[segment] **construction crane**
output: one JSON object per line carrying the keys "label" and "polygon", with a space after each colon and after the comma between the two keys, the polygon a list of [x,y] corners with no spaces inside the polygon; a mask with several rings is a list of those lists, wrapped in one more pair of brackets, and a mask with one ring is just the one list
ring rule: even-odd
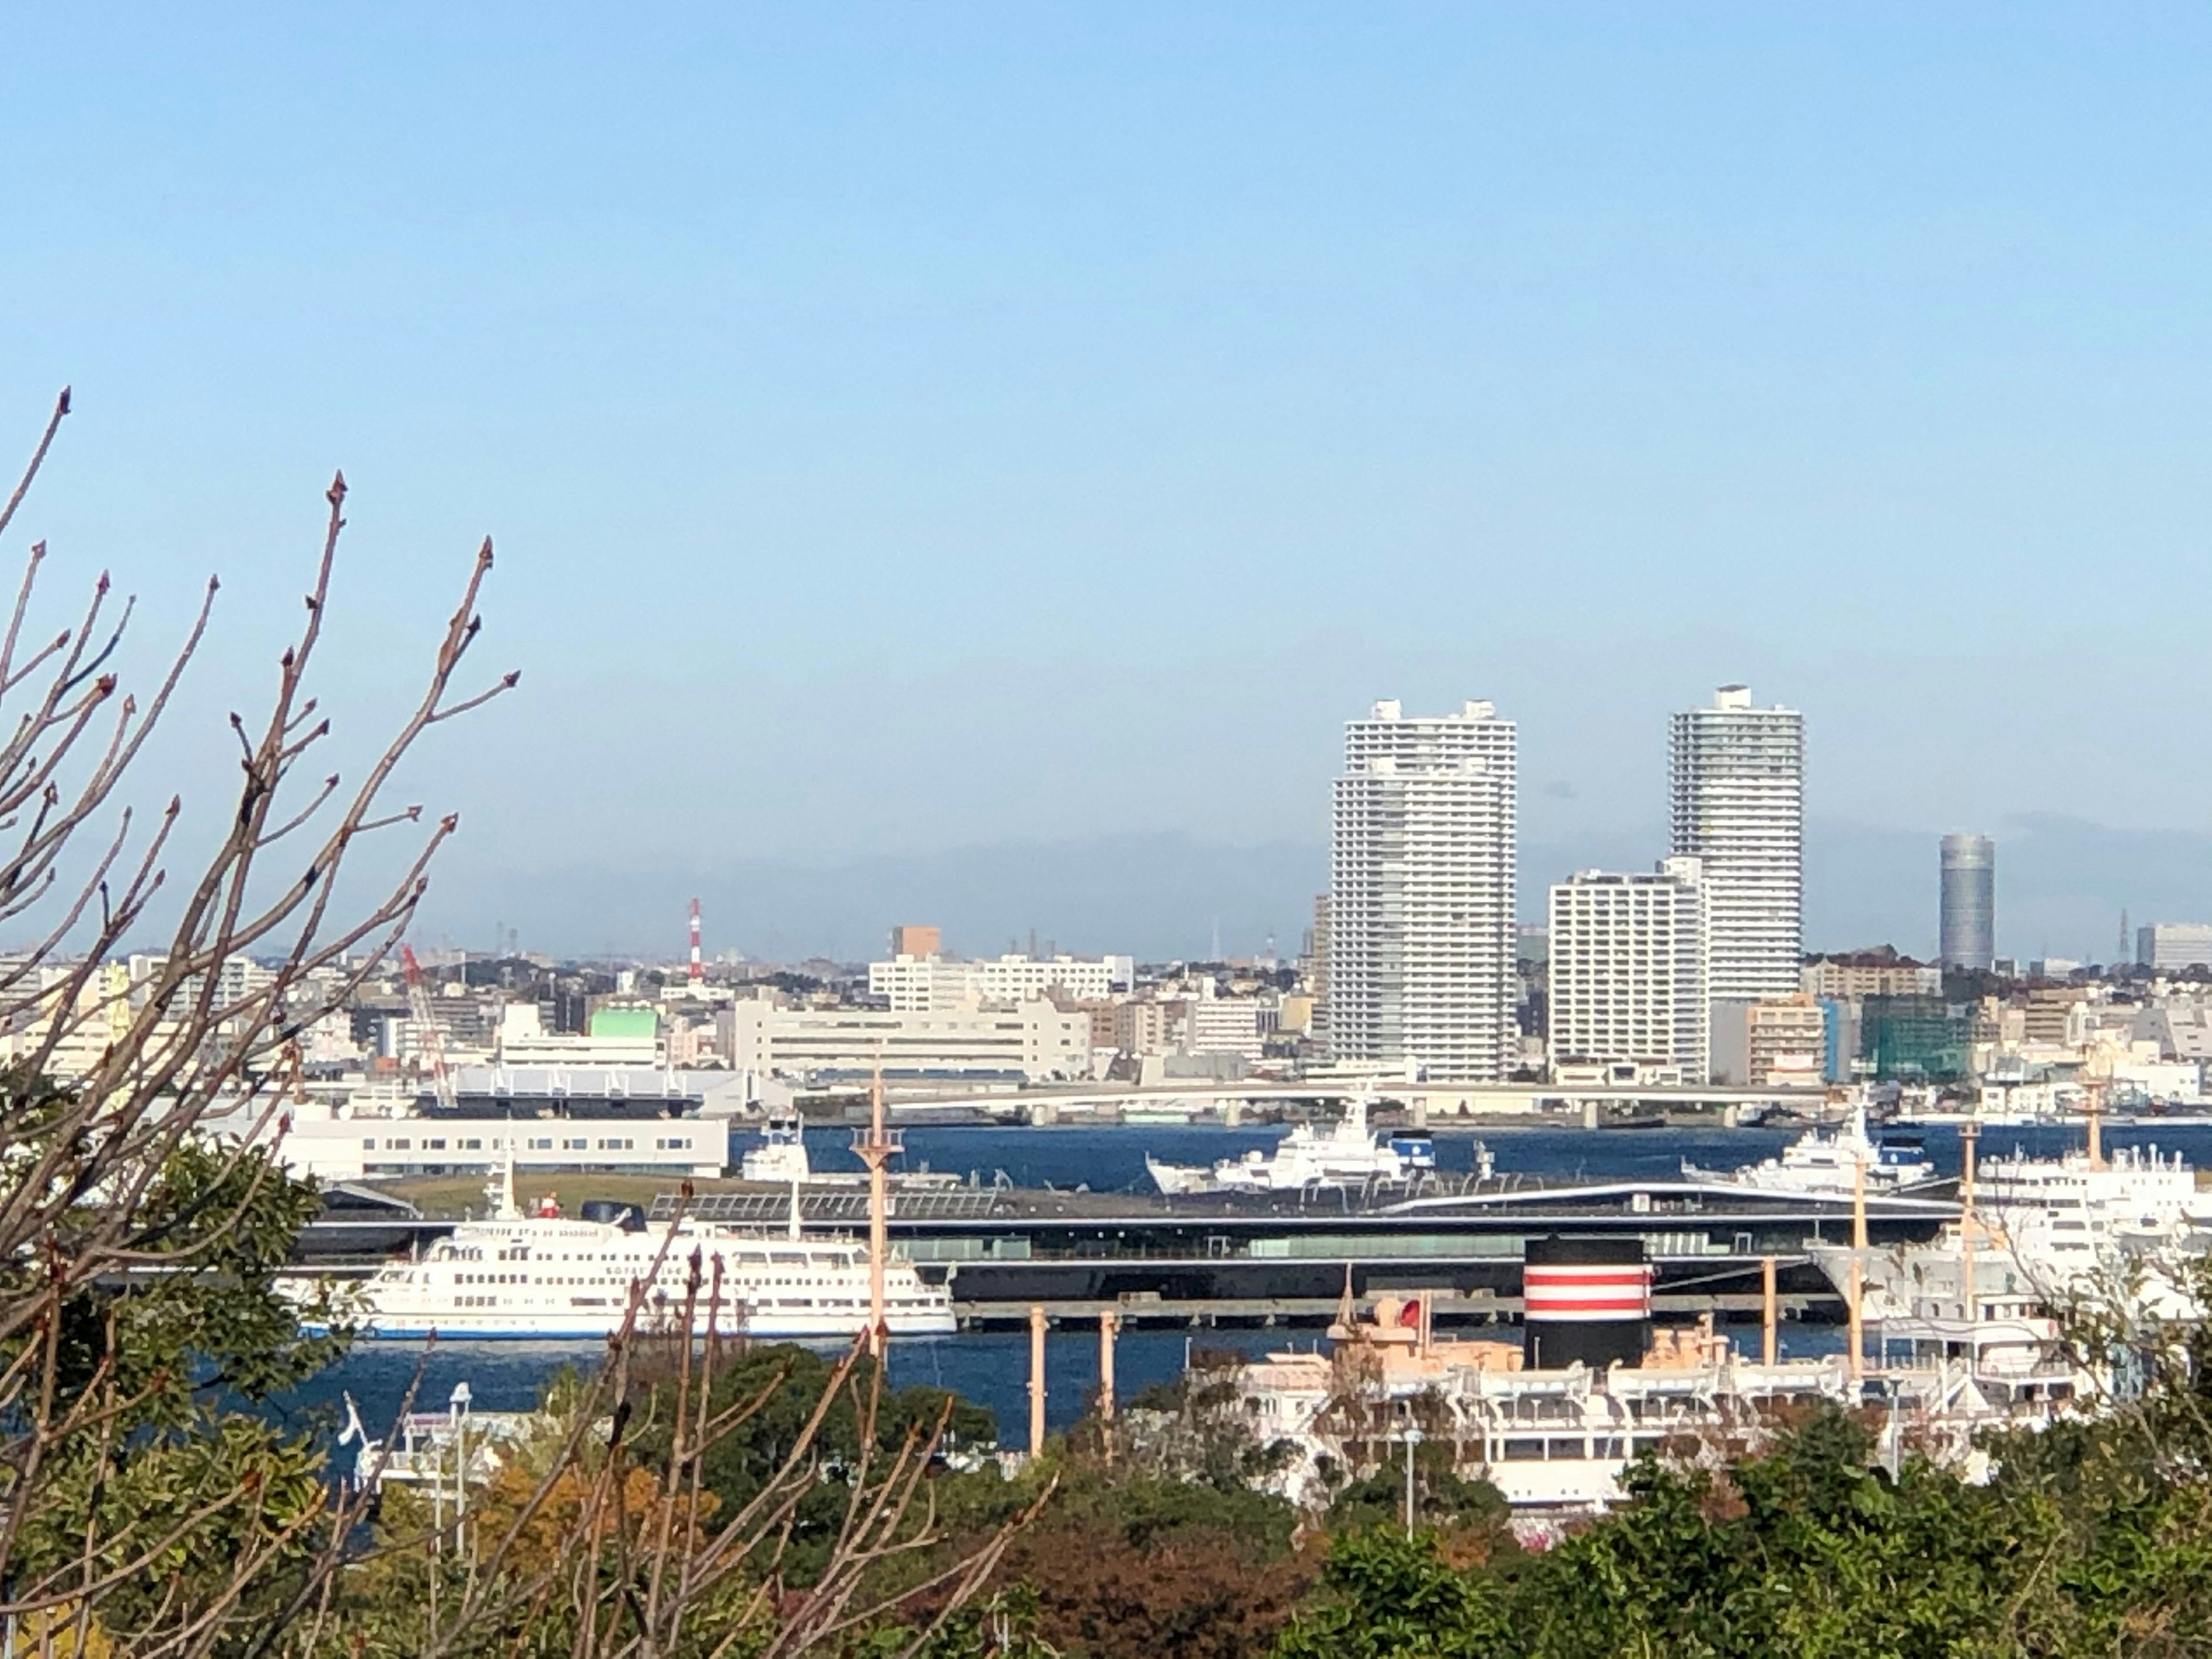
{"label": "construction crane", "polygon": [[426,1054],[430,1060],[434,1093],[440,1109],[449,1113],[457,1109],[457,1089],[446,1057],[441,1032],[435,1018],[424,975],[411,947],[402,943],[399,950],[405,977],[410,1019],[419,1052]]}

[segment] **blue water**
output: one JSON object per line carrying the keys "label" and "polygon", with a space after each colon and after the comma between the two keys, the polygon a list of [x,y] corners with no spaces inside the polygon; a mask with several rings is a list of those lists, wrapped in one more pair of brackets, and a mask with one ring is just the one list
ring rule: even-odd
{"label": "blue water", "polygon": [[[985,1185],[1001,1170],[1019,1187],[1085,1186],[1095,1191],[1152,1189],[1144,1165],[1147,1152],[1169,1164],[1202,1164],[1270,1146],[1286,1132],[1283,1127],[1058,1126],[1046,1127],[933,1127],[906,1129],[903,1168],[974,1176]],[[1685,1159],[1711,1170],[1731,1170],[1778,1155],[1802,1130],[1698,1128],[1600,1131],[1534,1126],[1436,1133],[1438,1166],[1462,1171],[1472,1168],[1476,1139],[1489,1146],[1499,1172],[1597,1179],[1660,1178],[1675,1174]],[[2106,1125],[2106,1150],[2156,1145],[2164,1154],[2179,1151],[2197,1168],[2212,1167],[2212,1126],[2154,1124]],[[2017,1146],[2035,1156],[2051,1156],[2083,1144],[2083,1130],[2070,1125],[1985,1129],[1979,1142],[1982,1158],[2009,1154]],[[811,1161],[822,1171],[860,1170],[846,1127],[808,1128],[805,1137]],[[1939,1125],[1893,1132],[1918,1136],[1940,1175],[1956,1176],[1961,1164],[1956,1128]],[[732,1135],[732,1162],[760,1138],[739,1131]]]}
{"label": "blue water", "polygon": [[[906,1131],[907,1167],[975,1175],[987,1184],[1000,1169],[1019,1186],[1146,1189],[1146,1152],[1177,1164],[1204,1164],[1271,1145],[1283,1128],[1074,1126],[1047,1127],[919,1127]],[[456,1382],[466,1379],[477,1409],[520,1410],[533,1406],[544,1380],[562,1364],[592,1367],[605,1352],[601,1343],[441,1342],[428,1351],[416,1344],[366,1344],[331,1372],[304,1389],[289,1408],[296,1419],[336,1422],[340,1390],[350,1393],[373,1431],[392,1421],[420,1366],[416,1409],[443,1409]],[[1670,1176],[1686,1158],[1706,1169],[1729,1170],[1774,1155],[1797,1131],[1690,1129],[1599,1131],[1534,1127],[1481,1130],[1500,1171],[1596,1179]],[[950,1389],[993,1410],[1007,1444],[1021,1439],[1027,1422],[1027,1333],[991,1332],[893,1343],[890,1373],[894,1384],[926,1383]],[[1116,1347],[1117,1388],[1124,1399],[1181,1374],[1191,1344],[1251,1353],[1313,1344],[1312,1331],[1124,1332]],[[1097,1384],[1096,1331],[1073,1328],[1051,1334],[1047,1344],[1048,1425],[1058,1431],[1077,1420]],[[2199,1169],[2212,1164],[2212,1127],[2154,1125],[2107,1127],[2106,1149],[2156,1144],[2162,1152],[2182,1152]],[[2024,1151],[2047,1157],[2082,1144],[2081,1130],[2052,1127],[1986,1130],[1980,1142],[1984,1158]],[[809,1129],[809,1153],[818,1170],[858,1169],[845,1128]],[[1827,1326],[1785,1326],[1783,1351],[1792,1357],[1835,1352],[1841,1337]],[[1960,1165],[1956,1131],[1938,1125],[1919,1133],[1939,1174],[1955,1175]],[[1474,1136],[1438,1133],[1437,1162],[1452,1170],[1472,1168]],[[1740,1346],[1757,1343],[1756,1329],[1733,1333]],[[733,1157],[757,1138],[733,1135]]]}
{"label": "blue water", "polygon": [[[477,1410],[517,1411],[532,1407],[546,1379],[564,1364],[590,1370],[605,1356],[603,1342],[441,1341],[436,1344],[382,1342],[362,1345],[331,1371],[303,1389],[284,1410],[290,1423],[332,1425],[342,1421],[341,1392],[350,1394],[367,1425],[380,1433],[395,1419],[413,1382],[416,1411],[445,1410],[456,1383],[465,1380]],[[1016,1330],[896,1340],[890,1346],[890,1380],[895,1387],[924,1384],[947,1389],[994,1410],[1004,1443],[1018,1443],[1026,1433],[1029,1334]],[[1257,1330],[1189,1333],[1160,1331],[1123,1332],[1116,1344],[1116,1390],[1125,1401],[1146,1388],[1179,1377],[1193,1346],[1249,1354],[1312,1345],[1317,1333]],[[1047,1340],[1047,1418],[1051,1429],[1064,1429],[1080,1417],[1097,1386],[1098,1351],[1095,1327],[1053,1332]],[[842,1345],[815,1345],[824,1354],[842,1354]]]}
{"label": "blue water", "polygon": [[[1279,1124],[1246,1127],[1086,1125],[1045,1127],[928,1127],[906,1129],[903,1169],[953,1174],[988,1185],[1001,1170],[1018,1187],[1087,1187],[1092,1191],[1153,1190],[1145,1166],[1147,1153],[1170,1164],[1202,1165],[1273,1146],[1287,1131]],[[1476,1139],[1491,1147],[1498,1170],[1569,1176],[1656,1177],[1675,1174],[1685,1157],[1705,1168],[1730,1169],[1773,1155],[1795,1135],[1778,1131],[1704,1129],[1589,1132],[1577,1128],[1529,1127],[1439,1134],[1435,1140],[1438,1166],[1460,1172],[1473,1169]],[[860,1171],[848,1129],[823,1127],[805,1132],[810,1161],[819,1171]],[[752,1133],[737,1132],[732,1137],[732,1163],[760,1141]]]}

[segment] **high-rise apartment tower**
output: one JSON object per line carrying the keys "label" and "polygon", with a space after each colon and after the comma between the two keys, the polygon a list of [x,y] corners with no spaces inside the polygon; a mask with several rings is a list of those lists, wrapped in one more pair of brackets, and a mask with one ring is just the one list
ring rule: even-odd
{"label": "high-rise apartment tower", "polygon": [[1939,962],[1942,967],[1989,971],[1995,963],[1995,860],[1993,842],[1985,836],[1954,833],[1942,837],[1940,848]]}
{"label": "high-rise apartment tower", "polygon": [[1516,729],[1486,702],[1469,702],[1455,715],[1408,719],[1395,700],[1375,704],[1368,718],[1347,722],[1344,774],[1335,781],[1328,972],[1329,1053],[1339,1061],[1411,1062],[1436,1081],[1489,1081],[1508,1077],[1516,1057]]}
{"label": "high-rise apartment tower", "polygon": [[1706,899],[1709,992],[1716,1000],[1792,995],[1798,988],[1802,932],[1804,726],[1801,713],[1782,708],[1754,708],[1747,686],[1722,686],[1711,706],[1674,714],[1671,722],[1672,853],[1699,860]]}
{"label": "high-rise apartment tower", "polygon": [[1709,1007],[1707,994],[1705,904],[1698,860],[1690,858],[1668,858],[1650,875],[1583,872],[1550,889],[1549,1051],[1553,1065],[1632,1066],[1643,1080],[1704,1085],[1708,1079]]}

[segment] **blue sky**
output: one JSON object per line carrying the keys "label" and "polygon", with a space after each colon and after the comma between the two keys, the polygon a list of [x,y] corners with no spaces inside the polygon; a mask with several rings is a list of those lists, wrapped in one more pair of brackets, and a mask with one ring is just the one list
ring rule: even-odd
{"label": "blue sky", "polygon": [[[81,410],[21,532],[116,571],[166,626],[210,568],[227,587],[194,717],[248,697],[295,605],[331,467],[356,489],[331,691],[357,734],[390,711],[478,535],[500,544],[486,651],[526,671],[524,693],[423,756],[410,785],[465,817],[442,897],[460,925],[490,881],[605,865],[684,880],[732,861],[900,859],[992,844],[1170,833],[1228,845],[1319,842],[1340,720],[1382,695],[1433,708],[1487,696],[1523,722],[1524,822],[1546,845],[1658,835],[1665,713],[1733,678],[1808,712],[1815,817],[1886,831],[1991,828],[2056,811],[2140,830],[2212,828],[2212,780],[2191,743],[2212,685],[2198,597],[2209,514],[2212,15],[2188,7],[901,6],[59,9],[15,15],[0,66],[0,428],[28,437],[55,386],[73,380]],[[179,735],[170,758],[188,776],[215,741]]]}

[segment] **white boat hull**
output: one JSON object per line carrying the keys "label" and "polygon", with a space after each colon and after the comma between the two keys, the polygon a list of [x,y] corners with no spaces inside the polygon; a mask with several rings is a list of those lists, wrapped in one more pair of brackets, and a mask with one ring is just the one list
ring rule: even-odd
{"label": "white boat hull", "polygon": [[[453,1313],[436,1319],[392,1314],[373,1314],[355,1329],[358,1338],[374,1340],[601,1340],[620,1329],[621,1316],[590,1316],[568,1319],[527,1315]],[[811,1316],[780,1312],[744,1318],[733,1325],[726,1314],[714,1323],[720,1334],[757,1340],[850,1340],[861,1334],[867,1321],[837,1313]],[[886,1328],[893,1338],[943,1336],[957,1333],[957,1319],[950,1309],[886,1314]],[[655,1321],[641,1316],[638,1328],[647,1332],[655,1328]],[[697,1334],[707,1334],[708,1322],[703,1315],[694,1322]]]}

